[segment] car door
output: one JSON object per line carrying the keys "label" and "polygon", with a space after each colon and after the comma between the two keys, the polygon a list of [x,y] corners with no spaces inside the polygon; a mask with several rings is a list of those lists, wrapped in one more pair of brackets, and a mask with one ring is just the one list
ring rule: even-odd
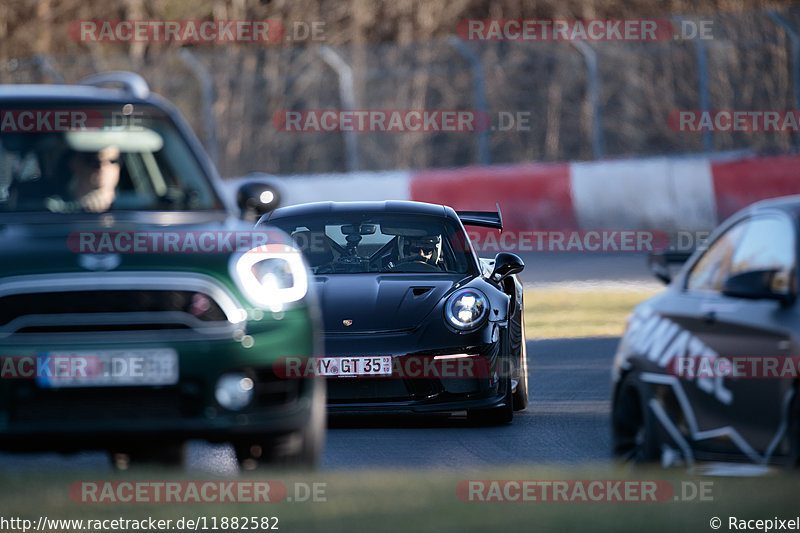
{"label": "car door", "polygon": [[[696,341],[694,347],[685,354],[713,361],[718,358],[769,358],[775,360],[797,354],[797,346],[792,343],[791,331],[798,317],[796,305],[785,305],[774,299],[753,299],[726,295],[723,289],[725,280],[734,275],[765,269],[778,269],[774,279],[785,286],[795,286],[796,270],[796,231],[794,222],[788,215],[777,211],[749,216],[737,222],[720,235],[687,273],[683,285],[684,309],[692,311],[679,319],[681,327],[687,329]],[[744,454],[754,461],[761,462],[773,454],[787,451],[778,449],[784,420],[787,396],[792,386],[792,379],[736,377],[728,366],[722,366],[701,372],[698,364],[694,379],[681,378],[691,404],[691,413],[686,413],[695,419],[694,427],[686,421],[697,452]]]}

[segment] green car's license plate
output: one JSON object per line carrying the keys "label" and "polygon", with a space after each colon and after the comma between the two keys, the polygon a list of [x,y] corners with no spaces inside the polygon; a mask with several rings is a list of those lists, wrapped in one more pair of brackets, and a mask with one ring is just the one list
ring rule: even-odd
{"label": "green car's license plate", "polygon": [[39,355],[36,362],[36,381],[42,387],[94,387],[171,385],[177,383],[179,377],[177,352],[170,348],[152,349],[56,351],[46,352]]}

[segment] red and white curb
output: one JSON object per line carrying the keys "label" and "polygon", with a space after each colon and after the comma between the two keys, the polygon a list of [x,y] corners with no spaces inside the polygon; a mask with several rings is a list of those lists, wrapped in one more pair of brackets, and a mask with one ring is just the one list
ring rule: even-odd
{"label": "red and white curb", "polygon": [[713,159],[706,157],[670,157],[594,162],[556,163],[536,163],[412,171],[366,172],[293,176],[265,176],[264,180],[274,185],[282,196],[282,206],[318,201],[413,200],[448,205],[458,210],[493,210],[496,202],[500,204],[506,229],[515,231],[536,230],[611,230],[616,229],[674,231],[700,231],[712,229],[721,221],[742,207],[761,199],[800,193],[800,155],[766,157],[746,157]]}

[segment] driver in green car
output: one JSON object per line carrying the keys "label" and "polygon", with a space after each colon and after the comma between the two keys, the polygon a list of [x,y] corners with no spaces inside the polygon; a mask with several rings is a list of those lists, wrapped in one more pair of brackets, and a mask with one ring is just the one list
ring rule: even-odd
{"label": "driver in green car", "polygon": [[26,208],[43,209],[55,213],[74,213],[83,212],[96,213],[108,211],[116,198],[116,189],[120,180],[120,149],[112,144],[96,150],[85,151],[71,150],[62,157],[58,166],[59,174],[43,180],[37,175],[38,165],[33,166],[35,178],[22,181],[14,180],[9,189],[9,205],[22,209]]}
{"label": "driver in green car", "polygon": [[68,160],[68,166],[72,177],[67,186],[67,198],[52,197],[45,200],[47,209],[56,212],[69,212],[81,210],[88,212],[103,212],[109,210],[115,198],[115,193],[120,177],[120,150],[115,146],[108,146],[96,152],[72,152]]}
{"label": "driver in green car", "polygon": [[97,152],[83,152],[78,161],[71,162],[71,168],[73,175],[72,191],[73,197],[77,198],[84,210],[91,212],[98,212],[107,211],[115,200],[116,188],[120,179],[120,150],[115,146],[108,146]]}

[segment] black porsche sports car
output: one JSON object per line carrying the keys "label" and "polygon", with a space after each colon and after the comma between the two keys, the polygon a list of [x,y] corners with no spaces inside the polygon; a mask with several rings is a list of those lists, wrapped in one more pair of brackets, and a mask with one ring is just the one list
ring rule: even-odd
{"label": "black porsche sports car", "polygon": [[466,413],[471,418],[482,423],[509,423],[514,411],[527,407],[527,363],[523,317],[523,290],[517,275],[525,266],[515,254],[499,253],[493,260],[479,259],[471,245],[463,224],[502,229],[501,213],[459,212],[445,206],[409,201],[314,203],[280,208],[263,216],[258,225],[277,226],[290,234],[305,255],[314,274],[314,285],[322,305],[326,354],[316,358],[314,370],[328,378],[329,412],[378,411]]}
{"label": "black porsche sports car", "polygon": [[[759,202],[732,216],[710,236],[704,248],[693,253],[666,291],[636,306],[614,360],[612,422],[614,454],[621,458],[692,466],[701,461],[735,460],[761,464],[789,464],[797,467],[800,456],[800,398],[798,394],[800,364],[800,305],[798,301],[798,224],[800,220],[800,195]],[[664,269],[658,270],[659,277],[666,277]]]}

